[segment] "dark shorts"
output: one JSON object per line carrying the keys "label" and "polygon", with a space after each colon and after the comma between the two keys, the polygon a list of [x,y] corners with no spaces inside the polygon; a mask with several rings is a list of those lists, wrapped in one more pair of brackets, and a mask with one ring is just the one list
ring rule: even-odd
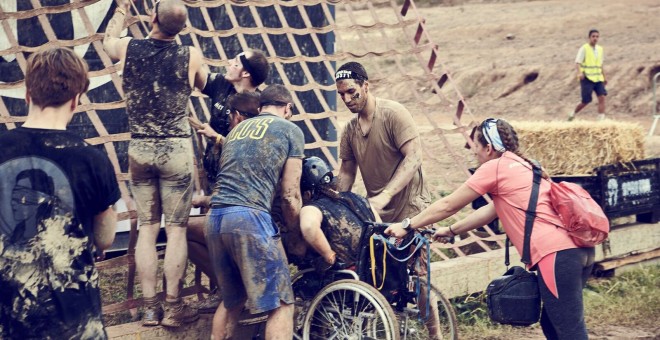
{"label": "dark shorts", "polygon": [[246,306],[252,313],[266,312],[279,308],[282,302],[289,304],[294,302],[289,269],[278,231],[268,213],[247,207],[234,206],[219,208],[213,208],[209,211],[207,226],[207,243],[213,268],[220,286],[226,308],[233,308],[247,299]]}
{"label": "dark shorts", "polygon": [[605,88],[604,82],[593,82],[586,77],[580,81],[581,87],[581,91],[582,103],[586,104],[592,102],[592,93],[595,92],[597,96],[606,96],[607,92]]}

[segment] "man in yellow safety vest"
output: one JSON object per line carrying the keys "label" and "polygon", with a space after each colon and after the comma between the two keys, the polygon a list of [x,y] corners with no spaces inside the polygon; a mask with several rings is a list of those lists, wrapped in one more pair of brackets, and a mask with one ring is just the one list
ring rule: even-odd
{"label": "man in yellow safety vest", "polygon": [[577,54],[576,61],[577,77],[581,86],[581,93],[582,101],[577,106],[574,111],[570,112],[568,118],[569,121],[573,120],[576,114],[592,101],[592,92],[596,92],[598,100],[598,106],[599,120],[605,119],[605,96],[608,94],[605,88],[607,81],[602,67],[604,58],[603,49],[600,45],[597,45],[599,38],[599,31],[592,28],[589,32],[589,42],[580,47]]}

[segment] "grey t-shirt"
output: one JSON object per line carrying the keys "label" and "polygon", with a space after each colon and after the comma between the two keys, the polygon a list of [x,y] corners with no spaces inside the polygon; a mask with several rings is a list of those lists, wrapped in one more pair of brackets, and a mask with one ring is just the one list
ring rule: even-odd
{"label": "grey t-shirt", "polygon": [[302,131],[294,124],[280,117],[268,113],[264,113],[258,116],[244,121],[231,130],[224,143],[220,163],[220,169],[213,192],[211,205],[244,206],[269,212],[276,188],[285,164],[288,158],[304,158],[304,137]]}

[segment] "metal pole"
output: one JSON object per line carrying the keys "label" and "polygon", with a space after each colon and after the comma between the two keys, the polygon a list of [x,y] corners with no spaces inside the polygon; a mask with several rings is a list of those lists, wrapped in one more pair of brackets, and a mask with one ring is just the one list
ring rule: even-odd
{"label": "metal pole", "polygon": [[652,109],[653,117],[653,123],[648,135],[649,137],[653,135],[655,131],[655,129],[657,125],[658,119],[660,119],[660,117],[657,112],[657,105],[656,88],[657,80],[660,75],[660,71],[654,75],[653,80],[653,105]]}

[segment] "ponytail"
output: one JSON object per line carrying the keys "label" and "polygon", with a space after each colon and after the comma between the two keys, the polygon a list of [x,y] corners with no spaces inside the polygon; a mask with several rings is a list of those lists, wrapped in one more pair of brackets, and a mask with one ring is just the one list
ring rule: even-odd
{"label": "ponytail", "polygon": [[507,151],[514,153],[532,166],[532,168],[539,169],[542,171],[542,178],[549,180],[550,178],[546,171],[539,165],[541,164],[532,161],[522,154],[519,148],[519,144],[517,134],[511,125],[503,119],[499,119],[497,122],[497,126],[498,132]]}

